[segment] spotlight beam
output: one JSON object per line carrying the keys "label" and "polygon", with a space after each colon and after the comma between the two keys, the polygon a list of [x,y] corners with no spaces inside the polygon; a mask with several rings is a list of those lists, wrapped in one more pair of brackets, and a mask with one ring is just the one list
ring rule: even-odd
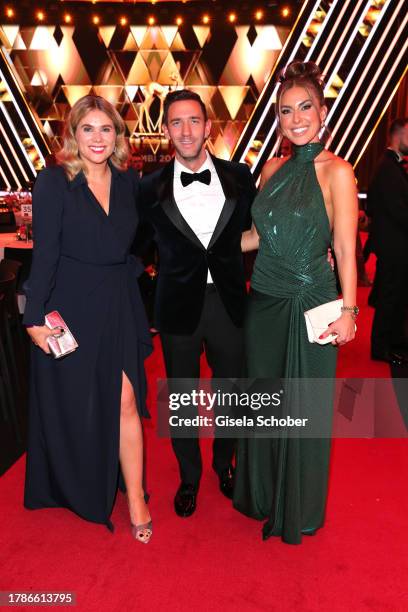
{"label": "spotlight beam", "polygon": [[4,172],[2,167],[0,163],[0,173],[6,185],[7,189],[11,190],[11,185],[5,173]]}
{"label": "spotlight beam", "polygon": [[[395,69],[407,51],[408,47],[408,41],[405,37],[405,42],[400,51],[395,61],[391,70],[387,71],[386,75],[378,92],[371,106],[371,112],[365,114],[365,116],[355,137],[348,151],[345,155],[345,159],[349,159],[363,131],[376,108],[384,91],[391,79]],[[369,95],[373,89],[374,84],[381,82],[379,77],[390,55],[393,48],[390,46],[381,63],[377,70],[375,75],[371,82],[371,87],[367,88],[366,92],[357,109],[357,115],[360,111],[363,117],[362,108]],[[406,15],[397,32],[396,39],[403,40],[400,37],[403,30],[408,22],[408,15]],[[338,147],[339,149],[343,141],[342,140]]]}
{"label": "spotlight beam", "polygon": [[[349,100],[333,131],[332,136],[336,134],[345,118],[347,112],[356,96],[361,93],[362,86],[369,70],[373,64],[379,53],[383,51],[382,45],[386,38],[398,14],[398,10],[395,10],[388,20],[385,28],[380,39],[375,47],[375,52],[372,53],[359,79],[358,84],[351,93]],[[336,154],[340,151],[350,131],[354,126],[357,120],[361,120],[359,113],[362,109],[362,107],[374,85],[376,85],[375,76],[367,86],[364,94],[356,110],[353,110],[353,116],[352,120],[347,122],[347,126],[339,143],[335,150]],[[394,46],[390,45],[385,55],[387,58]],[[383,11],[375,24],[376,26],[381,17],[383,17]],[[363,49],[365,52],[368,48],[368,40],[366,45]],[[404,0],[400,0],[400,6],[403,4]],[[377,76],[379,69],[377,69],[375,75]],[[379,65],[382,66],[385,60]],[[390,1],[387,8],[391,5]],[[405,23],[407,18],[406,16]]]}
{"label": "spotlight beam", "polygon": [[[8,55],[0,47],[0,77],[4,82],[4,83],[16,110],[26,130],[32,141],[33,145],[37,152],[39,157],[45,165],[45,160],[43,152],[47,154],[50,152],[44,136],[35,119],[23,93],[15,77],[11,61]],[[34,137],[33,131],[30,127],[26,119],[21,111],[19,101],[21,102],[21,106],[25,107],[28,116],[32,122],[33,128],[36,130],[38,139]],[[16,98],[16,94],[19,98],[18,102]],[[13,85],[12,88],[9,78]],[[13,92],[13,88],[15,88],[15,93]],[[7,76],[5,71],[5,70],[7,70]]]}
{"label": "spotlight beam", "polygon": [[[324,55],[327,48],[335,34],[336,34],[337,30],[340,26],[343,17],[347,9],[350,4],[350,0],[343,3],[343,6],[340,12],[335,21],[331,30],[330,35],[326,40],[324,45],[316,59],[316,64],[319,65]],[[331,7],[333,10],[337,3],[333,3]],[[344,36],[347,29],[345,29],[342,36]],[[311,54],[313,46],[310,50],[309,57]],[[358,1],[361,2],[361,0]]]}
{"label": "spotlight beam", "polygon": [[[2,102],[0,102],[0,107],[7,122],[9,126],[15,137],[15,140],[32,171],[34,177],[36,174],[36,172],[30,158],[21,142],[21,140],[11,120],[7,111]],[[16,152],[15,157],[17,162],[20,166],[23,174],[27,181],[31,180],[25,172],[19,160],[19,156]],[[2,132],[10,147],[11,148],[16,149],[11,144],[5,131],[2,123],[0,123],[0,127]]]}
{"label": "spotlight beam", "polygon": [[13,101],[16,110],[19,116],[37,151],[44,165],[45,165],[45,160],[41,151],[37,144],[35,139],[22,113],[10,88],[0,67],[0,76],[3,81],[4,82],[9,94]]}
{"label": "spotlight beam", "polygon": [[[353,67],[348,75],[343,87],[328,114],[326,121],[328,124],[334,114],[349,86],[355,73],[375,34],[390,5],[392,0],[387,0],[387,1],[382,10],[356,60]],[[334,126],[332,130],[332,138],[334,137],[340,127],[346,113],[359,90],[357,86],[351,93],[350,97],[343,112]],[[367,65],[360,79],[361,82],[368,70]],[[370,66],[373,59],[373,55],[369,61]]]}
{"label": "spotlight beam", "polygon": [[5,153],[3,148],[1,144],[0,145],[0,153],[9,170],[15,181],[15,182],[20,190],[22,186],[9,160],[7,155]]}
{"label": "spotlight beam", "polygon": [[407,73],[408,67],[406,67],[400,79],[396,84],[383,107],[380,115],[378,118],[376,123],[363,146],[353,166],[356,167],[358,164],[368,145],[371,140],[372,136],[377,128],[379,124],[387,110],[397,90],[403,79]]}
{"label": "spotlight beam", "polygon": [[[364,19],[364,17],[372,4],[372,0],[368,0],[364,8],[360,18],[357,22],[349,39],[345,46],[332,71],[330,79],[326,79],[326,85],[324,91],[326,93],[330,87],[334,78],[338,72],[339,68],[347,54]],[[337,46],[336,49],[337,52]]]}

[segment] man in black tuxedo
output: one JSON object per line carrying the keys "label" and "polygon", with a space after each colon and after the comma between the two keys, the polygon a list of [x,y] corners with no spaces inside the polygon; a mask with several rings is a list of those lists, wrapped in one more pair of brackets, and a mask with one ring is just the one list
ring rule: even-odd
{"label": "man in black tuxedo", "polygon": [[[246,290],[243,261],[240,244],[241,233],[250,226],[250,207],[256,191],[252,176],[247,165],[218,159],[208,154],[205,143],[210,133],[211,125],[205,106],[198,95],[188,90],[177,90],[168,94],[164,103],[163,130],[175,147],[175,159],[157,172],[143,178],[141,189],[145,217],[153,224],[159,255],[159,271],[155,305],[155,327],[160,331],[167,378],[199,378],[201,352],[205,349],[207,360],[215,378],[235,378],[242,375],[243,355],[243,335],[242,330],[246,298]],[[188,517],[194,512],[202,469],[201,457],[198,438],[172,438],[172,444],[179,466],[181,481],[174,500],[175,510],[179,516]],[[234,440],[216,437],[213,446],[213,467],[219,478],[220,489],[227,497],[232,498]]]}
{"label": "man in black tuxedo", "polygon": [[408,118],[394,120],[390,129],[390,144],[381,161],[368,191],[367,212],[372,218],[371,237],[374,251],[377,257],[377,263],[375,284],[376,302],[371,338],[371,355],[373,359],[402,364],[407,361],[403,350],[406,343],[404,335],[404,322],[408,304],[408,177],[403,165],[403,156],[408,154]]}

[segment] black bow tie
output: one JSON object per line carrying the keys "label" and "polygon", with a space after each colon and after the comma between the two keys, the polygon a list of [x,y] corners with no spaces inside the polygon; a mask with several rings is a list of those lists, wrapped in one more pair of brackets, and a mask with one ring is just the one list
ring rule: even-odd
{"label": "black bow tie", "polygon": [[207,169],[199,173],[189,173],[182,171],[180,177],[183,188],[189,185],[195,181],[201,182],[207,185],[209,185],[211,181],[211,173],[209,169]]}

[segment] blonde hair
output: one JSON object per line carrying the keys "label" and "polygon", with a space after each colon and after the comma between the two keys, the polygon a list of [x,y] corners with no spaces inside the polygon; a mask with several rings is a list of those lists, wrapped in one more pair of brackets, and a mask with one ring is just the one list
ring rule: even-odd
{"label": "blonde hair", "polygon": [[69,180],[73,180],[80,171],[86,172],[86,167],[79,154],[75,133],[79,123],[86,114],[93,110],[99,110],[103,112],[112,120],[116,134],[116,141],[114,150],[110,158],[111,163],[120,170],[126,170],[129,154],[128,146],[125,137],[125,123],[114,106],[102,97],[94,95],[88,95],[81,98],[74,104],[69,113],[64,127],[63,138],[63,143],[61,148],[56,155],[57,162],[62,165]]}

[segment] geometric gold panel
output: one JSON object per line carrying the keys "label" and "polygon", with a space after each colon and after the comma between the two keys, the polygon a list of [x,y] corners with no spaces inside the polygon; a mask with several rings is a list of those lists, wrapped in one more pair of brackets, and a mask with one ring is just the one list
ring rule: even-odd
{"label": "geometric gold panel", "polygon": [[[117,106],[125,121],[130,135],[145,138],[148,133],[159,136],[163,98],[169,90],[185,86],[199,93],[207,105],[213,127],[210,148],[217,154],[217,142],[223,157],[228,157],[236,143],[288,33],[288,28],[266,26],[184,25],[180,28],[170,24],[159,26],[136,25],[131,23],[127,29],[119,25],[89,26],[89,31],[76,25],[0,26],[0,39],[18,80],[24,86],[27,99],[46,130],[52,146],[58,143],[62,120],[71,106],[82,96],[91,92],[104,96]],[[88,51],[92,39],[92,54]]]}

